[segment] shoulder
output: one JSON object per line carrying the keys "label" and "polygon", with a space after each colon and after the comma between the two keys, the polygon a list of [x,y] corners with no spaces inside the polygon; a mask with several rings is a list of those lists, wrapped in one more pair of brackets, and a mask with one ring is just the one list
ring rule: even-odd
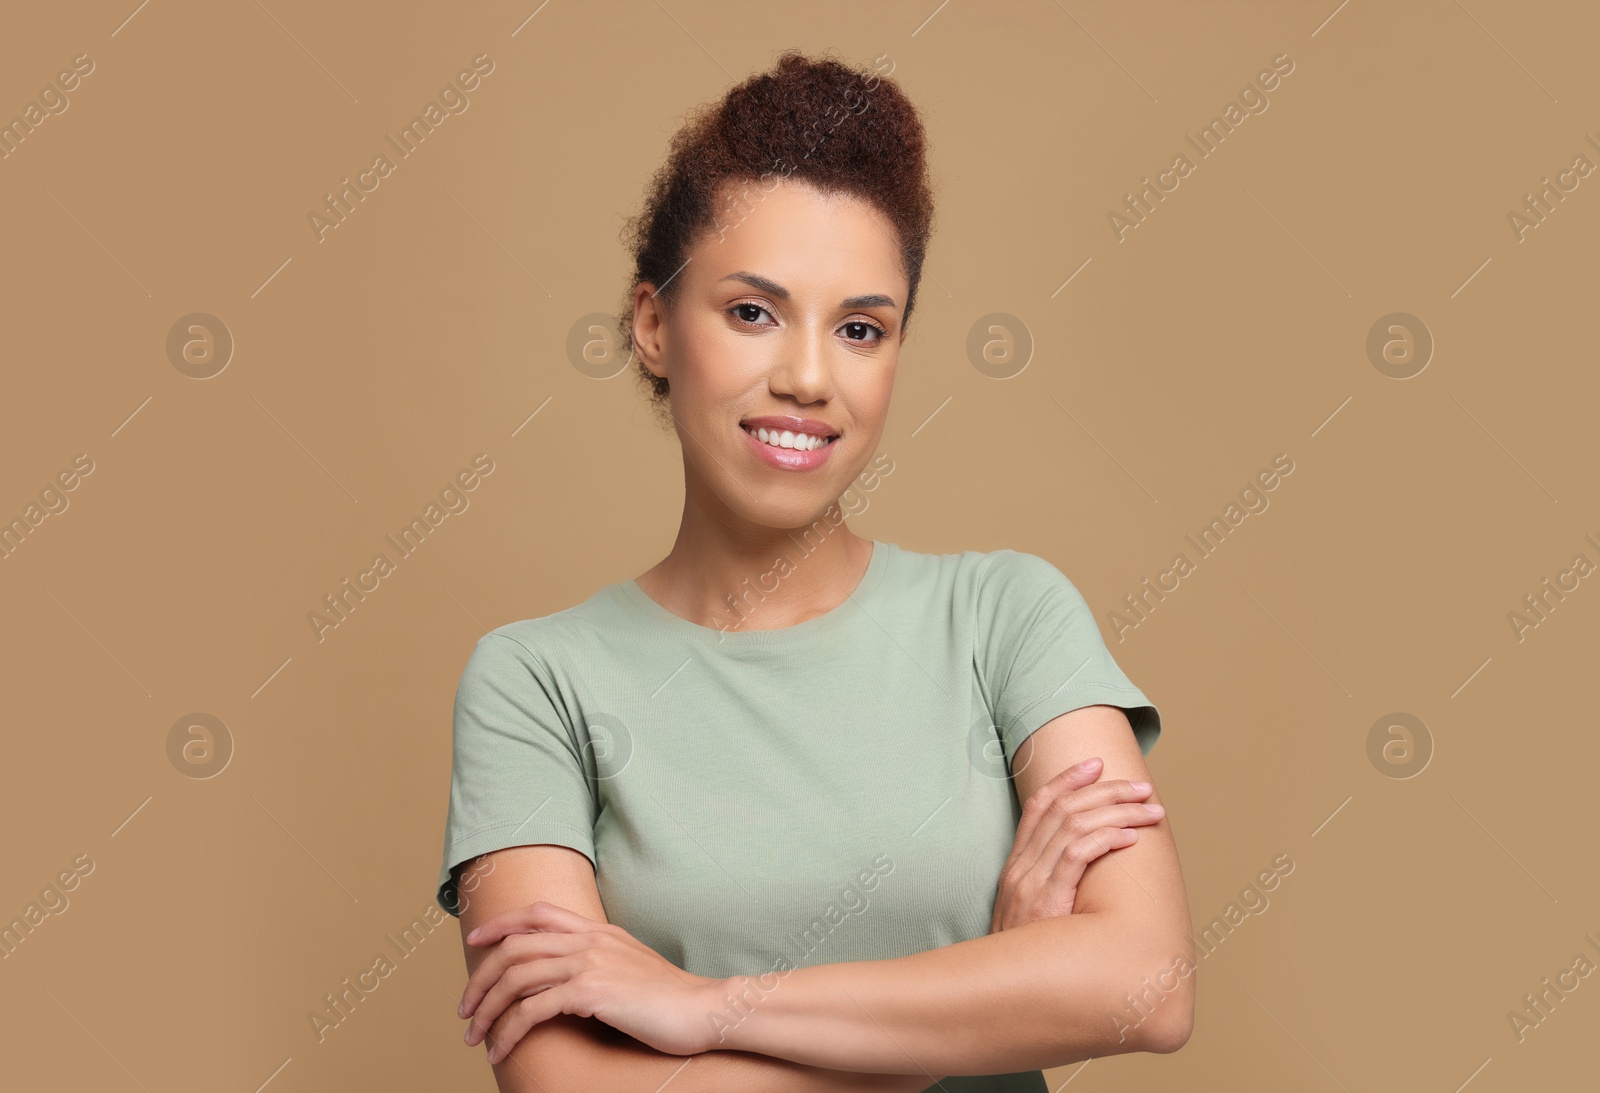
{"label": "shoulder", "polygon": [[1015,549],[1004,549],[985,553],[976,567],[972,598],[976,636],[1000,655],[1016,650],[1035,635],[1041,640],[1064,641],[1091,647],[1102,641],[1092,607],[1077,587],[1057,565],[1041,555]]}
{"label": "shoulder", "polygon": [[565,656],[600,643],[607,630],[607,612],[612,609],[615,586],[609,585],[599,590],[581,603],[545,614],[507,622],[488,631],[478,638],[470,653],[467,664],[468,672],[522,667],[537,674],[549,674],[552,666]]}
{"label": "shoulder", "polygon": [[985,597],[992,602],[1022,598],[1029,601],[1044,596],[1065,596],[1069,601],[1082,602],[1082,597],[1075,585],[1056,564],[1038,554],[1007,548],[981,553],[974,578]]}
{"label": "shoulder", "polygon": [[986,551],[972,549],[945,553],[916,551],[896,544],[888,544],[892,552],[891,565],[902,583],[913,583],[930,581],[954,583],[959,586],[972,586],[982,580],[987,570],[997,565],[1003,567],[1010,564],[1008,557],[1019,553],[1009,549]]}
{"label": "shoulder", "polygon": [[967,602],[983,613],[1035,606],[1045,600],[1063,601],[1071,607],[1086,606],[1076,586],[1057,565],[1040,555],[1010,548],[942,553],[918,552],[894,545],[892,561],[893,582],[901,594],[927,595],[939,588],[958,602]]}

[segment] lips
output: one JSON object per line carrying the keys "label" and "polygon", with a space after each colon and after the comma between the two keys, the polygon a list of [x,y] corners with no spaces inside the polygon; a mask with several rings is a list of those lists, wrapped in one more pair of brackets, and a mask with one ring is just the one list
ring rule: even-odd
{"label": "lips", "polygon": [[839,430],[822,421],[785,415],[763,415],[743,419],[739,424],[749,432],[759,428],[808,434],[829,440],[840,435]]}
{"label": "lips", "polygon": [[[747,427],[740,429],[746,438],[745,444],[755,458],[781,471],[812,471],[827,465],[838,442],[836,434],[828,439],[822,439],[820,433],[810,434],[757,423],[754,429]],[[791,446],[784,446],[780,440],[786,435],[792,436]],[[753,422],[761,422],[772,418],[755,418]],[[806,420],[778,418],[779,421]]]}

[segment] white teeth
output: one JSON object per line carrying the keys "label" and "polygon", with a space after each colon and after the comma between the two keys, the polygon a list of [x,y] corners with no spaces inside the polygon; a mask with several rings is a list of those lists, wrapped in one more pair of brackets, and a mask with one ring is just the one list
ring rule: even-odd
{"label": "white teeth", "polygon": [[751,432],[762,442],[774,446],[805,451],[814,450],[829,442],[823,438],[803,433],[798,433],[787,430],[780,431],[759,427]]}

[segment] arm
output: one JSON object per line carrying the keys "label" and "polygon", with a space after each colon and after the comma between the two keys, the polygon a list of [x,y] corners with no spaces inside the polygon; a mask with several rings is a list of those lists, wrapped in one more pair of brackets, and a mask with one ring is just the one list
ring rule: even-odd
{"label": "arm", "polygon": [[[860,1074],[817,1067],[737,1050],[714,1050],[685,1058],[657,1051],[591,1017],[561,1014],[534,1025],[493,1069],[500,1093],[551,1093],[656,1090],[676,1076],[685,1089],[763,1093],[913,1093],[930,1087],[941,1074]],[[465,943],[465,934],[496,914],[543,899],[602,922],[606,920],[590,861],[581,853],[565,846],[543,844],[505,848],[476,859],[481,863],[459,919],[469,976],[492,950]],[[493,1043],[501,1021],[496,1021],[485,1044]]]}
{"label": "arm", "polygon": [[[729,1046],[815,1065],[897,1073],[980,1074],[1056,1067],[1087,1058],[1131,1051],[1174,1052],[1186,1042],[1193,1024],[1194,962],[1187,900],[1170,825],[1165,819],[1141,830],[1139,841],[1091,863],[1080,882],[1074,914],[1034,921],[994,934],[891,960],[840,963],[796,969],[729,1033]],[[1026,738],[1012,762],[1020,799],[1027,801],[1059,771],[1093,755],[1103,757],[1105,777],[1151,781],[1126,715],[1114,706],[1094,705],[1064,713]],[[759,987],[738,975],[726,981],[731,993]]]}

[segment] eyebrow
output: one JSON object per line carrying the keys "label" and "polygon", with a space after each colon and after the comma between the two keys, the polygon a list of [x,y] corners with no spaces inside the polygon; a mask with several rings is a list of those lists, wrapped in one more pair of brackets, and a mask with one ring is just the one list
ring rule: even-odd
{"label": "eyebrow", "polygon": [[[781,300],[788,300],[791,296],[787,289],[773,281],[760,275],[744,271],[738,271],[721,279],[721,281],[737,280],[748,284]],[[851,309],[881,306],[896,306],[892,297],[882,294],[868,294],[848,297],[842,301],[839,306],[845,309]]]}

